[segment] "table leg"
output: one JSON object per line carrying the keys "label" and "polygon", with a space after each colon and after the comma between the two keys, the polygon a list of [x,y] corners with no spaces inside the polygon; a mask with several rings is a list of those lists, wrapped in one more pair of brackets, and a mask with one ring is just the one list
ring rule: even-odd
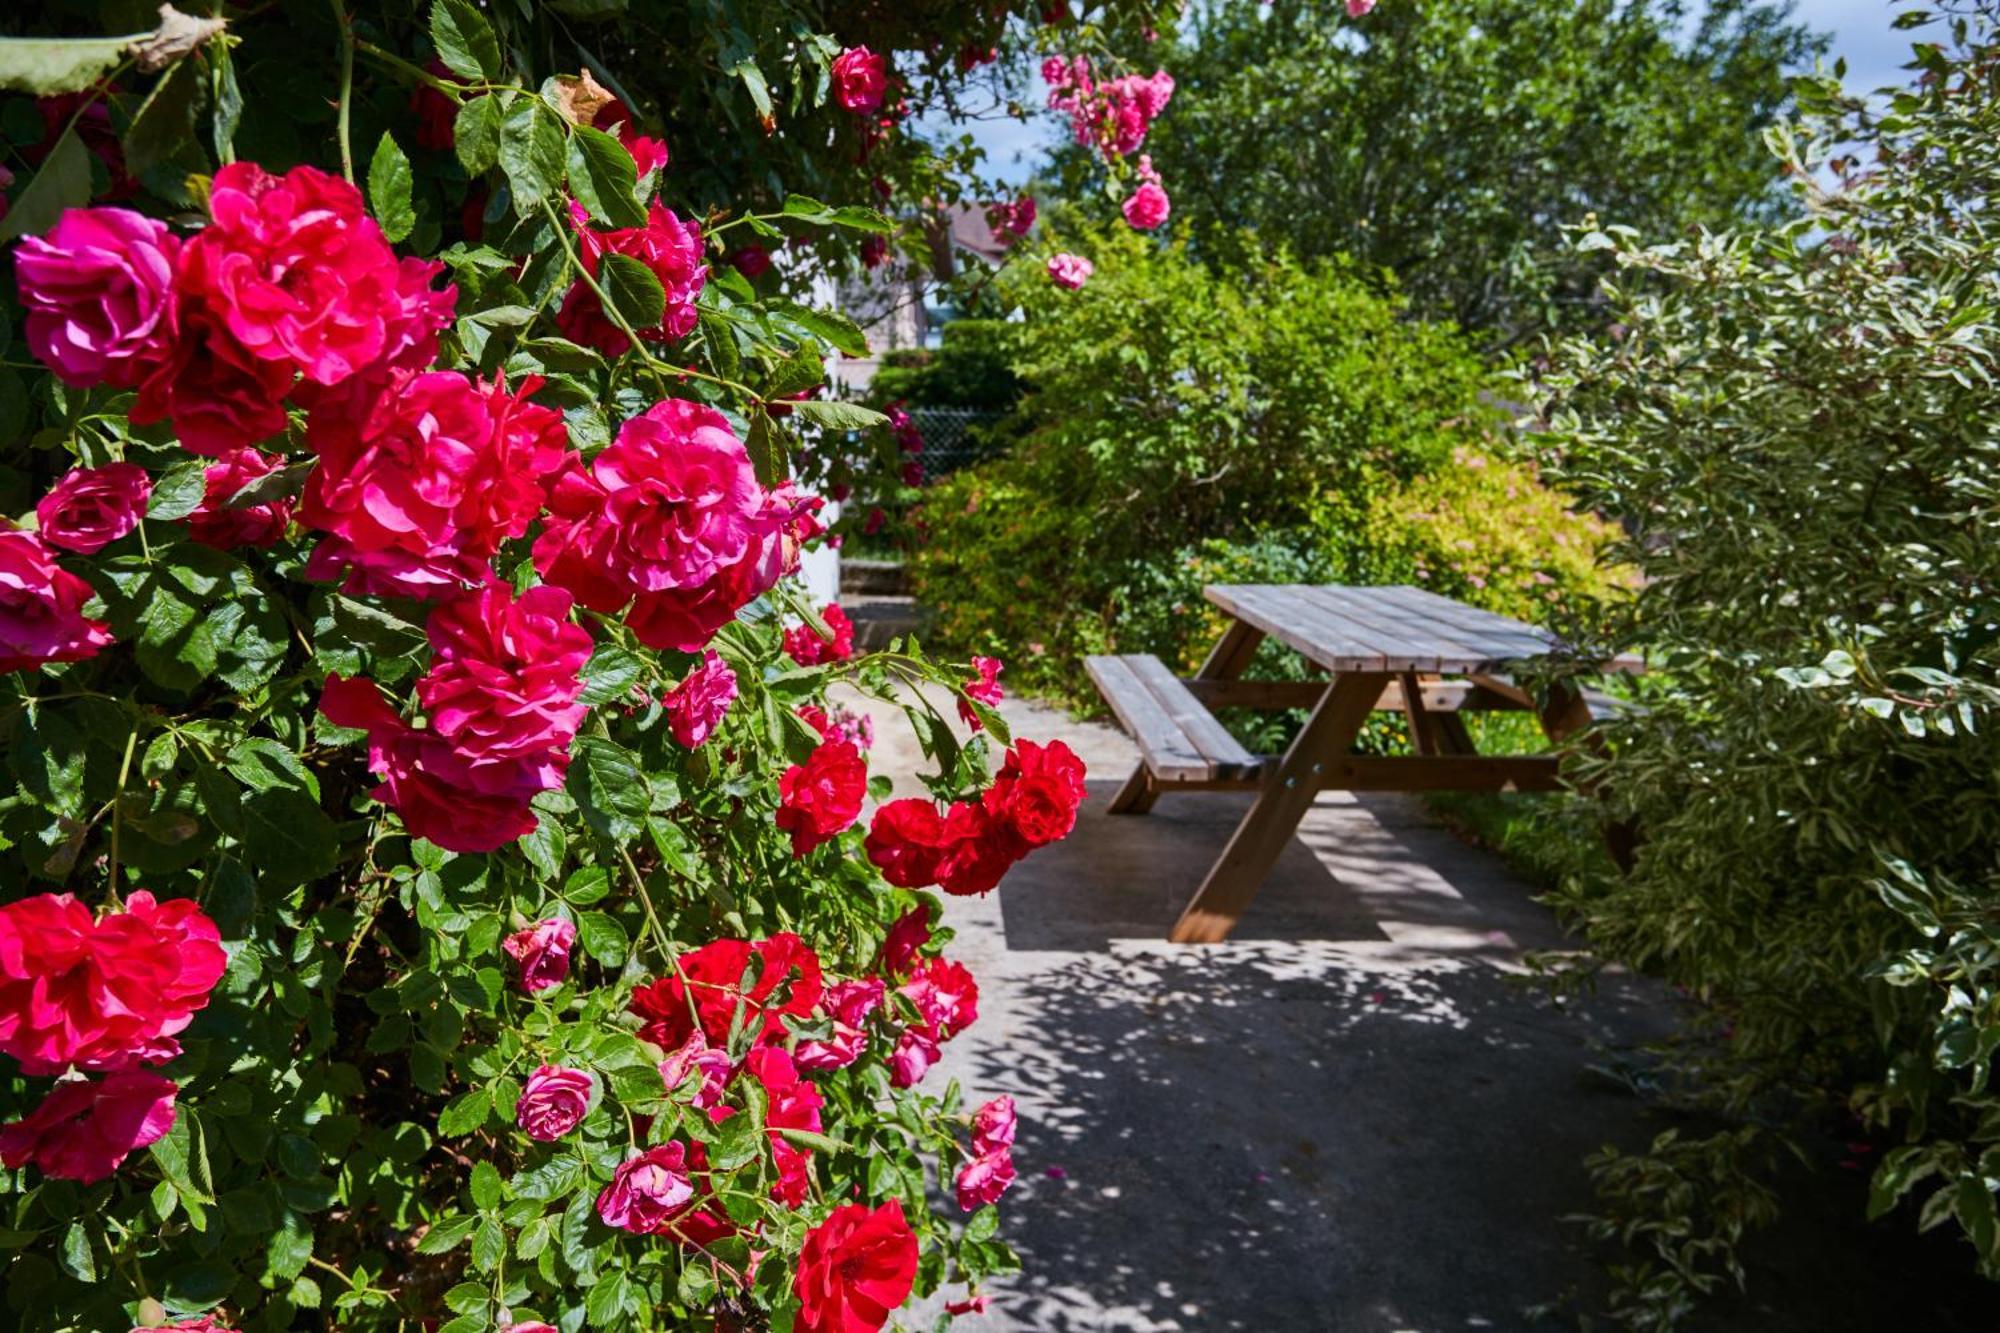
{"label": "table leg", "polygon": [[[1540,721],[1552,744],[1559,748],[1572,739],[1587,732],[1593,721],[1589,706],[1581,692],[1558,680],[1551,687],[1546,701],[1539,710]],[[1626,821],[1605,820],[1601,827],[1607,850],[1620,871],[1630,873],[1640,839],[1636,826]],[[1601,745],[1592,744],[1590,748],[1600,755],[1604,752]],[[1601,798],[1603,793],[1601,786],[1594,794]]]}
{"label": "table leg", "polygon": [[1392,677],[1378,673],[1354,673],[1337,676],[1232,836],[1230,841],[1168,937],[1178,943],[1220,942],[1226,938],[1250,902],[1320,790],[1321,778],[1330,764],[1345,755]]}
{"label": "table leg", "polygon": [[[1198,679],[1234,679],[1245,669],[1265,636],[1265,632],[1233,619],[1196,674]],[[1160,794],[1142,762],[1134,770],[1110,802],[1106,813],[1113,815],[1144,815],[1152,809]]]}

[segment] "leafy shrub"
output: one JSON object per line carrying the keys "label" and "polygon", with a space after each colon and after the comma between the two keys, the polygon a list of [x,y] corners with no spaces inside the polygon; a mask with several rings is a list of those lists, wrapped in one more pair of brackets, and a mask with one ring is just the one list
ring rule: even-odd
{"label": "leafy shrub", "polygon": [[[1595,626],[1609,645],[1641,649],[1665,668],[1650,711],[1613,729],[1608,791],[1646,836],[1630,875],[1573,878],[1562,901],[1599,959],[1661,974],[1708,1005],[1703,1032],[1680,1048],[1684,1087],[1752,1130],[1718,1137],[1696,1181],[1718,1179],[1723,1156],[1753,1172],[1762,1136],[1819,1126],[1871,1140],[1879,1155],[1868,1209],[1963,1235],[1983,1273],[2000,1278],[2000,1100],[1990,1084],[2000,1024],[1994,905],[2000,898],[2000,831],[1996,518],[2000,256],[1982,218],[2000,175],[2000,44],[1985,14],[1955,21],[1951,40],[1917,47],[1923,81],[1875,116],[1828,84],[1805,86],[1811,118],[1771,140],[1809,207],[1787,225],[1651,248],[1614,227],[1583,236],[1633,278],[1606,291],[1613,332],[1557,348],[1552,401],[1557,474],[1630,531],[1617,550],[1645,576],[1635,598]],[[1664,1226],[1634,1226],[1639,1201],[1624,1197],[1623,1234],[1651,1240],[1650,1285],[1627,1299],[1632,1322],[1662,1328],[1675,1320],[1689,1284],[1734,1262],[1735,1229],[1716,1231],[1705,1254],[1687,1243],[1727,1213],[1705,1184],[1698,1203],[1677,1190],[1655,1196]],[[1615,1159],[1599,1165],[1614,1190],[1643,1171]]]}
{"label": "leafy shrub", "polygon": [[[994,1202],[1011,1179],[1012,1106],[921,1083],[941,1044],[976,1019],[977,983],[942,954],[932,886],[979,892],[1073,818],[1082,775],[1063,750],[1023,744],[991,779],[991,749],[1010,744],[986,683],[904,652],[852,661],[784,579],[816,532],[815,503],[790,481],[801,438],[879,421],[852,404],[794,402],[854,325],[714,263],[711,241],[888,231],[883,215],[797,197],[698,225],[680,212],[734,162],[764,187],[802,148],[766,133],[780,104],[849,181],[855,164],[825,146],[886,131],[827,96],[858,59],[795,5],[498,6],[443,0],[429,8],[278,3],[232,27],[168,14],[157,42],[8,45],[0,83],[51,96],[0,104],[11,164],[0,430],[11,519],[0,529],[0,1172],[9,1328],[444,1328],[876,1327],[906,1296],[1010,1268]],[[899,818],[921,844],[863,833],[865,729],[823,700],[836,678],[904,706],[937,770]],[[593,54],[619,45],[677,106],[720,107],[698,185],[676,180]],[[896,689],[923,680],[952,686],[985,735],[961,747],[946,718]],[[933,180],[945,166],[898,138],[876,169]],[[696,24],[700,40],[659,43],[666,22]],[[956,1208],[932,1212],[935,1190],[955,1176]],[[986,9],[967,37],[1008,22]]]}

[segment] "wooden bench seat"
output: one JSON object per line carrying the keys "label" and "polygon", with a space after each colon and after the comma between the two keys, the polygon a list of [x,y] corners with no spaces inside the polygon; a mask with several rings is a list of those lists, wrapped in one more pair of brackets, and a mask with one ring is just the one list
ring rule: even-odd
{"label": "wooden bench seat", "polygon": [[1163,662],[1152,655],[1087,656],[1085,667],[1105,701],[1140,748],[1147,771],[1160,783],[1254,780],[1260,776],[1267,761],[1243,748]]}

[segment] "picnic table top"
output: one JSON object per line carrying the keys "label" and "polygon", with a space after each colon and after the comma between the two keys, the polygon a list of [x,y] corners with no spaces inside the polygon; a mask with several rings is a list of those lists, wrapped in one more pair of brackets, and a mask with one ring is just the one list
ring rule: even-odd
{"label": "picnic table top", "polygon": [[[1511,665],[1558,653],[1562,642],[1548,631],[1412,586],[1248,585],[1209,585],[1204,596],[1229,615],[1283,643],[1330,671],[1488,674],[1507,670]],[[1623,658],[1604,664],[1608,669],[1638,670],[1637,659]]]}

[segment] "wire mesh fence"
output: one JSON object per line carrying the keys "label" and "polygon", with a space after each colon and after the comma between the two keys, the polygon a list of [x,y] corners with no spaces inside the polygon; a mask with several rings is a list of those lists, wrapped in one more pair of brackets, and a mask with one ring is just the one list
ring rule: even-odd
{"label": "wire mesh fence", "polygon": [[995,440],[987,429],[1003,417],[1005,412],[986,408],[927,405],[910,407],[908,411],[925,444],[921,458],[927,477],[936,478],[995,456],[1004,451],[1004,445]]}

